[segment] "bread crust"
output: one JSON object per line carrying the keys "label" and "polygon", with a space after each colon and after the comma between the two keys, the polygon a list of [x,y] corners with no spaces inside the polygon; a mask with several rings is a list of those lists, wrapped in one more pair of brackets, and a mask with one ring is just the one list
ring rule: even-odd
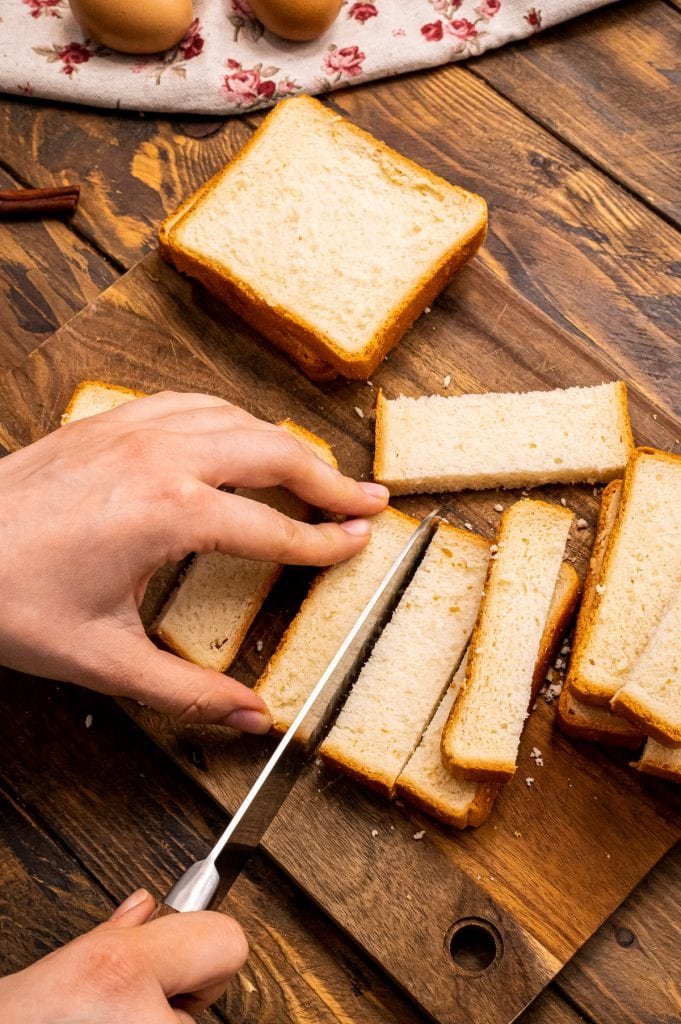
{"label": "bread crust", "polygon": [[681,724],[673,723],[659,718],[649,706],[638,700],[633,693],[628,693],[623,689],[614,695],[610,705],[615,713],[625,718],[633,725],[639,728],[646,734],[665,746],[681,748]]}
{"label": "bread crust", "polygon": [[76,404],[79,398],[83,393],[91,388],[103,389],[114,392],[133,395],[136,398],[146,397],[146,393],[139,390],[129,388],[124,386],[114,385],[101,380],[84,380],[79,383],[75,389],[60,419],[61,425],[65,425],[71,422],[71,417]]}
{"label": "bread crust", "polygon": [[681,758],[678,769],[660,763],[651,759],[645,760],[645,747],[643,754],[639,760],[630,762],[630,766],[641,772],[672,782],[681,783]]}
{"label": "bread crust", "polygon": [[331,372],[320,365],[352,379],[367,379],[410,326],[446,285],[454,274],[474,255],[483,243],[487,229],[487,206],[483,198],[452,185],[406,158],[344,118],[343,123],[354,134],[372,143],[377,153],[398,160],[409,170],[427,178],[439,187],[443,185],[478,201],[480,205],[479,221],[439,259],[393,310],[362,351],[354,354],[343,352],[328,334],[314,329],[297,316],[280,306],[269,305],[252,287],[235,275],[199,255],[186,254],[175,237],[176,229],[202,198],[249,153],[276,118],[280,117],[287,103],[307,104],[336,120],[320,102],[305,95],[279,103],[273,109],[235,158],[200,190],[195,202],[186,201],[178,216],[173,215],[163,223],[161,249],[177,269],[195,278],[253,327],[286,352],[308,376],[318,380],[331,378],[312,375]]}
{"label": "bread crust", "polygon": [[422,795],[420,790],[414,789],[408,782],[398,783],[397,788],[398,795],[402,796],[420,810],[449,827],[460,829],[480,826],[488,817],[500,788],[497,784],[485,782],[478,784],[476,794],[466,810],[459,814],[454,814],[449,806],[437,799],[425,799]]}
{"label": "bread crust", "polygon": [[[509,781],[516,772],[516,763],[489,760],[484,766],[458,754],[455,760],[450,751],[450,743],[455,735],[464,704],[462,699],[471,682],[476,663],[475,650],[484,643],[483,628],[485,624],[486,596],[483,598],[468,649],[473,652],[467,661],[465,678],[461,693],[452,710],[443,730],[441,752],[444,766],[454,774],[475,780],[503,783]],[[524,502],[520,501],[509,507],[502,517],[497,543],[502,546],[508,529],[509,513]],[[532,499],[531,503],[545,506],[555,516],[572,518],[572,513],[562,506]],[[483,594],[488,596],[496,562],[490,559]],[[549,627],[551,638],[555,639],[564,627],[562,620],[558,618]],[[579,591],[579,579],[575,573],[577,580],[577,591],[570,597],[564,622],[574,609]],[[542,633],[537,660],[542,663],[547,660],[543,645],[544,633]],[[532,693],[530,705],[534,699],[534,689],[538,678],[542,680],[545,673],[539,678],[536,665],[532,679]]]}
{"label": "bread crust", "polygon": [[636,730],[625,720],[614,713],[600,728],[588,719],[588,711],[584,712],[580,708],[581,702],[575,698],[568,686],[564,684],[557,706],[556,720],[562,732],[575,739],[631,749],[640,748],[645,738],[643,734]]}
{"label": "bread crust", "polygon": [[[581,701],[597,705],[609,704],[614,695],[592,684],[581,668],[580,663],[594,627],[602,599],[602,594],[597,591],[594,579],[594,592],[575,643],[566,683]],[[621,490],[618,512],[605,549],[601,571],[598,575],[599,582],[607,581],[609,572],[614,560],[615,547],[628,511],[628,507],[631,499],[638,461],[644,457],[652,457],[676,465],[681,464],[681,456],[650,447],[643,446],[635,449],[627,465]]]}

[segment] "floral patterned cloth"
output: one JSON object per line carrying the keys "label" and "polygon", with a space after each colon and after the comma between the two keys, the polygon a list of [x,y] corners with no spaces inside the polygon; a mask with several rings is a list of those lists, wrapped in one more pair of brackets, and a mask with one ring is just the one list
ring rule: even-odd
{"label": "floral patterned cloth", "polygon": [[115,53],[84,37],[71,14],[67,0],[2,0],[0,7],[0,91],[105,107],[224,115],[269,106],[283,96],[303,92],[317,94],[369,80],[467,58],[534,33],[609,2],[605,0],[507,0],[378,0],[368,3],[345,0],[338,19],[322,37],[310,43],[288,43],[268,33],[250,11],[247,0],[194,0],[195,18],[184,39],[170,52],[142,58]]}

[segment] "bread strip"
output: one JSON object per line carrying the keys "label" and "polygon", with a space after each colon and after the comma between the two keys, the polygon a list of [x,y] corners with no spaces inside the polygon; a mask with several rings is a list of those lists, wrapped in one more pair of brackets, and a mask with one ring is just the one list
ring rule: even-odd
{"label": "bread strip", "polygon": [[632,762],[632,766],[638,770],[677,783],[681,782],[681,748],[672,748],[665,746],[653,739],[648,739],[638,761]]}
{"label": "bread strip", "polygon": [[649,448],[638,448],[630,461],[625,472],[620,508],[605,555],[603,566],[588,615],[571,660],[567,683],[581,700],[606,705],[627,681],[633,668],[677,593],[681,582],[681,457]]}
{"label": "bread strip", "polygon": [[617,691],[611,702],[612,709],[617,713],[624,716],[650,736],[664,744],[681,747],[681,594],[677,594],[671,602],[646,646],[627,674],[625,685]]}
{"label": "bread strip", "polygon": [[268,705],[275,731],[283,732],[290,724],[337,650],[350,628],[419,522],[389,507],[372,520],[372,537],[364,550],[351,559],[326,569],[316,580],[256,686],[256,690]]}
{"label": "bread strip", "polygon": [[491,561],[484,595],[470,647],[465,687],[448,720],[442,735],[442,754],[445,764],[461,774],[487,781],[502,781],[514,775],[519,744],[531,700],[533,675],[573,516],[567,509],[538,501],[523,500],[510,506],[501,518],[498,537],[498,555]]}
{"label": "bread strip", "polygon": [[111,410],[134,399],[145,396],[143,392],[97,380],[98,381],[84,380],[77,386],[61,418],[61,424],[63,425]]}
{"label": "bread strip", "polygon": [[[443,764],[441,754],[441,738],[443,729],[456,701],[465,678],[466,662],[465,657],[441,703],[397,781],[397,793],[445,824],[458,828],[480,825],[488,816],[499,788],[499,783],[476,781],[452,774]],[[557,580],[541,642],[539,655],[534,673],[532,691],[535,698],[544,681],[547,670],[563,637],[579,595],[579,577],[570,563],[563,563]]]}
{"label": "bread strip", "polygon": [[[643,735],[632,724],[613,712],[609,706],[598,706],[586,704],[575,695],[566,681],[562,689],[557,706],[556,721],[563,732],[575,738],[623,747],[638,748],[643,741]],[[590,612],[607,545],[618,511],[622,485],[622,480],[614,480],[603,491],[592,551],[584,584],[582,599],[573,639],[573,647],[577,646],[581,641]]]}
{"label": "bread strip", "polygon": [[578,387],[542,392],[406,397],[388,400],[379,392],[376,409],[375,478],[386,484],[393,494],[452,491],[501,487],[534,487],[542,484],[609,481],[622,473],[633,447],[625,383],[617,382],[591,387]]}
{"label": "bread strip", "polygon": [[392,795],[397,778],[416,745],[446,688],[453,670],[461,660],[477,617],[489,556],[489,543],[482,538],[444,523],[439,528],[412,580],[359,675],[335,723],[320,748],[320,754],[329,763],[387,796]]}
{"label": "bread strip", "polygon": [[[280,564],[255,560],[214,552],[196,556],[153,625],[152,634],[178,655],[198,665],[224,673],[233,661],[257,613],[282,571]],[[304,502],[283,488],[243,489],[234,491],[238,495],[262,502],[292,518],[309,521],[314,511]],[[290,420],[280,422],[281,426],[311,448],[320,457],[332,465],[337,466],[330,445]]]}
{"label": "bread strip", "polygon": [[[195,278],[257,330],[298,361],[304,353],[303,371],[308,372],[310,359],[351,377],[365,379],[461,266],[476,252],[486,235],[487,213],[484,200],[422,169],[310,97],[300,96],[278,103],[238,155],[164,230],[162,248],[179,270]],[[256,213],[267,208],[266,224]]]}

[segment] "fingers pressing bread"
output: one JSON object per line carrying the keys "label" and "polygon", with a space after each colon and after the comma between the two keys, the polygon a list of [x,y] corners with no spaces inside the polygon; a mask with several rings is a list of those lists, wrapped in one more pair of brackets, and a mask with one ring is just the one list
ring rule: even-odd
{"label": "fingers pressing bread", "polygon": [[293,519],[258,501],[206,487],[196,502],[197,511],[191,522],[177,525],[178,543],[199,553],[217,551],[245,558],[289,564],[324,566],[350,558],[364,548],[371,534],[371,523],[364,519],[354,519],[342,524],[326,523],[312,525]]}

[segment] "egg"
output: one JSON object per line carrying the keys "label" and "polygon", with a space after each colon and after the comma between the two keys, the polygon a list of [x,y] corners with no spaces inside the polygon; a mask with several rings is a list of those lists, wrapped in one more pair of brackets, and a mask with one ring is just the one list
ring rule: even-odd
{"label": "egg", "polygon": [[193,20],[192,0],[69,0],[71,11],[86,36],[112,49],[133,54],[159,53],[176,45],[185,35]]}
{"label": "egg", "polygon": [[285,39],[295,41],[307,41],[315,39],[326,31],[336,19],[342,5],[342,0],[250,0],[250,7],[256,16],[269,31]]}

